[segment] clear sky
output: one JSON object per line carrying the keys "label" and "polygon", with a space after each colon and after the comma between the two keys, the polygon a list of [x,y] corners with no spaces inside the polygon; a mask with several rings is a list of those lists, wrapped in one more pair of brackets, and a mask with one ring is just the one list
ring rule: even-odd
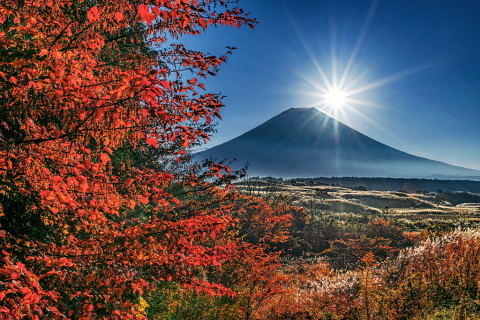
{"label": "clear sky", "polygon": [[[480,168],[480,0],[475,0],[272,0],[241,0],[240,5],[260,22],[256,29],[209,28],[204,35],[180,40],[192,49],[207,51],[216,55],[223,54],[225,46],[238,47],[218,76],[205,81],[208,91],[222,93],[227,96],[218,129],[207,148],[225,142],[257,126],[281,112],[293,107],[317,107],[328,112],[340,121],[378,141],[411,154],[474,169]],[[326,87],[322,72],[331,84],[338,83],[348,95],[349,102],[336,110],[322,103],[321,90]]]}

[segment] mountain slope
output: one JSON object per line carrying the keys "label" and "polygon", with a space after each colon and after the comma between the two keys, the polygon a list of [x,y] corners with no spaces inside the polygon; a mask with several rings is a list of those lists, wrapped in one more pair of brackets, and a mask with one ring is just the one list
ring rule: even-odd
{"label": "mountain slope", "polygon": [[415,156],[398,150],[376,141],[360,133],[327,115],[316,108],[292,108],[281,113],[257,127],[234,139],[205,151],[196,154],[194,158],[199,159],[210,157],[221,159],[226,158],[238,158],[237,168],[249,163],[248,175],[253,176],[295,177],[340,176],[381,177],[429,177],[436,175],[461,177],[466,176],[480,176],[480,171],[453,166],[448,164]]}

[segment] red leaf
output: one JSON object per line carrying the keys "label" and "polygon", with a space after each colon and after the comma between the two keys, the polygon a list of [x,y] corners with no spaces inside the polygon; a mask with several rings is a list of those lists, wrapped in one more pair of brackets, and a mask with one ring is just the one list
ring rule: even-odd
{"label": "red leaf", "polygon": [[8,313],[6,314],[10,313],[10,309],[6,307],[1,307],[0,310],[0,312],[4,313]]}
{"label": "red leaf", "polygon": [[207,24],[205,20],[206,19],[199,19],[199,21],[198,21],[200,26],[204,29],[202,30],[206,30],[207,26]]}
{"label": "red leaf", "polygon": [[139,5],[138,8],[138,12],[142,19],[143,20],[150,26],[154,17],[153,16],[150,12],[148,5]]}
{"label": "red leaf", "polygon": [[134,209],[136,205],[136,202],[132,200],[130,200],[129,203],[129,207],[132,209]]}
{"label": "red leaf", "polygon": [[53,181],[56,185],[56,183],[60,183],[63,179],[63,178],[59,176],[56,176],[52,178]]}
{"label": "red leaf", "polygon": [[16,266],[17,264],[17,266],[20,270],[21,271],[25,272],[27,271],[24,264],[20,262],[17,262]]}
{"label": "red leaf", "polygon": [[123,21],[123,14],[120,12],[116,12],[115,15],[115,19],[117,23],[121,21],[122,19]]}
{"label": "red leaf", "polygon": [[168,21],[169,19],[169,15],[168,11],[164,10],[162,10],[162,16],[164,21]]}
{"label": "red leaf", "polygon": [[144,5],[142,4],[138,6],[138,12],[143,19],[144,17],[145,16],[149,14],[149,10],[148,5]]}
{"label": "red leaf", "polygon": [[158,143],[157,139],[156,139],[152,137],[147,137],[146,140],[147,143],[152,146],[156,148],[157,148],[158,144]]}
{"label": "red leaf", "polygon": [[171,89],[170,85],[168,81],[164,80],[163,82],[162,80],[160,84],[166,89],[169,90],[171,90]]}
{"label": "red leaf", "polygon": [[101,153],[100,155],[100,159],[103,164],[108,163],[106,162],[110,161],[110,157],[105,153]]}
{"label": "red leaf", "polygon": [[94,5],[87,13],[87,19],[92,23],[96,22],[99,18],[100,14],[99,16],[98,8],[95,6]]}

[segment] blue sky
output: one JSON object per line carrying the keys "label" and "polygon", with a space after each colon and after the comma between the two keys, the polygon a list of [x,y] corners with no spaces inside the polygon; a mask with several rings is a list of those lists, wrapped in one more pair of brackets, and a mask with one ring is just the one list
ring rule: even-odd
{"label": "blue sky", "polygon": [[[223,54],[225,46],[238,47],[218,76],[205,81],[208,91],[221,93],[227,96],[218,130],[206,147],[210,147],[227,141],[257,126],[288,108],[317,106],[333,115],[340,121],[376,140],[403,151],[416,155],[474,169],[480,169],[480,18],[480,1],[386,0],[371,1],[357,0],[240,0],[240,6],[260,22],[256,29],[209,28],[202,36],[183,38],[179,41],[193,49],[202,50],[218,55]],[[325,87],[321,72],[332,82],[334,69],[337,73],[337,81],[346,73],[344,86],[350,86],[350,103],[337,110],[321,104],[320,89]]]}

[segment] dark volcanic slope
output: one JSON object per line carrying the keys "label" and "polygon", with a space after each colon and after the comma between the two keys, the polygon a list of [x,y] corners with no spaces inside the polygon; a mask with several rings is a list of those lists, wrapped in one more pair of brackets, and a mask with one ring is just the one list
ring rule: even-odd
{"label": "dark volcanic slope", "polygon": [[480,176],[480,171],[462,168],[431,160],[414,156],[387,146],[372,139],[339,122],[315,108],[292,108],[278,115],[259,126],[236,138],[208,150],[195,154],[197,159],[212,157],[220,159],[229,158],[238,158],[238,168],[249,162],[248,175],[253,176],[295,177],[342,176],[375,177],[429,177],[433,175],[454,176]]}

